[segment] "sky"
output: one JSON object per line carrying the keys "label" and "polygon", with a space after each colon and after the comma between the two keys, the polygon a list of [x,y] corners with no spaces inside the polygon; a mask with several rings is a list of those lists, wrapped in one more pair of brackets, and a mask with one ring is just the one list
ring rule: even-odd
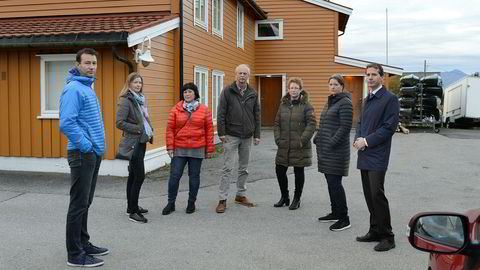
{"label": "sky", "polygon": [[386,9],[388,9],[388,64],[393,66],[400,67],[407,71],[424,71],[424,60],[426,60],[426,71],[444,72],[457,69],[469,74],[480,71],[480,1],[476,0],[402,0],[332,0],[332,2],[349,7],[353,9],[346,27],[345,34],[339,38],[339,55],[358,59],[386,64]]}

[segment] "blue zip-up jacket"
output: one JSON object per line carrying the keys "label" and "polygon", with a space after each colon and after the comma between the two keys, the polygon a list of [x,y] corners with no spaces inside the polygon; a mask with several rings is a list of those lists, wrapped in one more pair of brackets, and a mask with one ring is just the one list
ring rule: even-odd
{"label": "blue zip-up jacket", "polygon": [[90,77],[82,76],[76,68],[72,68],[69,72],[66,85],[62,93],[60,100],[60,131],[68,137],[68,150],[79,150],[84,153],[92,152],[93,151],[99,156],[103,155],[105,147],[105,139],[104,126],[99,103],[96,94],[91,87],[96,78]]}
{"label": "blue zip-up jacket", "polygon": [[392,137],[396,130],[399,119],[399,105],[398,98],[390,92],[383,86],[380,90],[373,95],[372,98],[366,100],[360,120],[356,129],[355,141],[359,137],[365,138],[369,146],[362,150],[358,151],[357,168],[363,170],[386,171],[388,167],[391,147]]}

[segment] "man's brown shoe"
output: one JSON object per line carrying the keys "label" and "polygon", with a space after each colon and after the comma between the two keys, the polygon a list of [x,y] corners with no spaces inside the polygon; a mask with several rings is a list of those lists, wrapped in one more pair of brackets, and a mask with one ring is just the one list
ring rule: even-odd
{"label": "man's brown shoe", "polygon": [[226,200],[220,200],[216,208],[216,213],[224,213],[226,208]]}
{"label": "man's brown shoe", "polygon": [[257,205],[254,203],[249,201],[246,196],[236,196],[235,199],[235,203],[243,205],[249,207],[254,207]]}

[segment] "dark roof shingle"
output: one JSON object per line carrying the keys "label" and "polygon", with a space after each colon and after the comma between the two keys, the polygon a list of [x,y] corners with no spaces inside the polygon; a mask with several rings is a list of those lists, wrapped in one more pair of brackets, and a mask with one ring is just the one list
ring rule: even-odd
{"label": "dark roof shingle", "polygon": [[0,38],[17,37],[40,36],[75,34],[107,33],[132,32],[142,29],[150,25],[154,25],[172,18],[169,13],[157,13],[143,13],[121,14],[97,15],[62,16],[26,18],[0,19]]}

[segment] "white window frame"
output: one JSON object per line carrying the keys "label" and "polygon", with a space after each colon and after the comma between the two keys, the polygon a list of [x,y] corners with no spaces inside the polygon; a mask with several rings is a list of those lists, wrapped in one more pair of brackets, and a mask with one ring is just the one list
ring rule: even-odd
{"label": "white window frame", "polygon": [[45,65],[46,67],[46,62],[65,61],[71,61],[75,62],[76,56],[75,54],[46,54],[42,55],[36,55],[40,57],[40,87],[41,109],[41,115],[36,118],[41,119],[59,119],[59,110],[46,110],[46,96],[47,92],[46,87],[46,70]]}
{"label": "white window frame", "polygon": [[214,26],[214,22],[216,18],[214,10],[214,2],[217,0],[212,0],[212,33],[222,38],[223,40],[223,32],[224,8],[224,0],[218,0],[219,2],[220,8],[219,6],[220,12],[220,24],[219,29],[215,28]]}
{"label": "white window frame", "polygon": [[201,18],[197,18],[196,15],[196,0],[193,0],[193,9],[194,25],[202,28],[206,31],[208,32],[208,2],[210,1],[206,0],[198,0],[204,2],[204,10],[205,18],[202,20]]}
{"label": "white window frame", "polygon": [[[195,66],[194,71],[194,81],[198,88],[198,89],[200,96],[200,102],[205,105],[208,107],[208,68],[206,67],[199,66]],[[201,85],[197,84],[197,72],[199,75],[204,74],[205,76],[205,80],[204,85]],[[203,103],[201,101],[202,98],[204,98],[204,102]]]}
{"label": "white window frame", "polygon": [[[224,84],[224,79],[225,75],[223,71],[213,70],[212,72],[212,117],[215,123],[217,118],[216,116],[217,110],[217,109],[221,92],[223,90]],[[217,83],[216,88],[214,92],[214,85]],[[216,103],[216,104],[213,103],[214,99]],[[217,77],[217,80],[215,80],[215,77]]]}
{"label": "white window frame", "polygon": [[[271,20],[262,20],[256,21],[255,32],[255,39],[258,40],[283,40],[283,19],[275,19]],[[278,23],[279,25],[279,36],[275,37],[259,37],[258,34],[258,28],[259,24],[263,24],[264,23]]]}
{"label": "white window frame", "polygon": [[239,48],[244,48],[244,8],[242,4],[238,1],[237,0],[237,4],[236,15],[237,13],[236,20],[236,28],[237,46]]}

